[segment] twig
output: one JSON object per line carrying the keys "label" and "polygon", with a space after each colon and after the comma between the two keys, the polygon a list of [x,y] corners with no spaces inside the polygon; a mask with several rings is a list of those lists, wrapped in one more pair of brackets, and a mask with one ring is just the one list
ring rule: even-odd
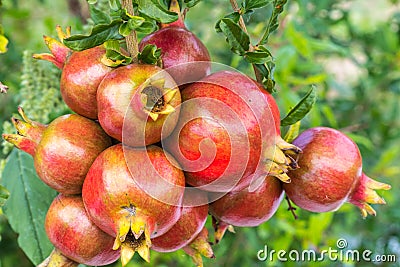
{"label": "twig", "polygon": [[[253,68],[256,78],[257,82],[261,83],[262,84],[264,78],[260,71],[258,70],[254,64],[252,64]],[[243,31],[247,34],[248,34],[248,32],[243,18],[242,15],[240,15],[239,20],[239,25]],[[230,0],[231,5],[234,10],[234,11],[238,12],[239,11],[239,7],[236,0]],[[249,52],[252,52],[256,49],[255,48],[250,42],[249,48]]]}
{"label": "twig", "polygon": [[[136,31],[133,30],[129,35],[125,37],[126,41],[127,49],[129,53],[132,58],[132,63],[137,63],[138,61],[138,43],[137,38]],[[130,15],[134,15],[133,3],[132,0],[122,0],[122,5],[127,11]]]}
{"label": "twig", "polygon": [[292,206],[292,204],[288,196],[286,194],[285,198],[288,204],[288,208],[287,210],[291,212],[294,217],[295,221],[296,219],[297,221],[298,217],[295,212],[296,208]]}

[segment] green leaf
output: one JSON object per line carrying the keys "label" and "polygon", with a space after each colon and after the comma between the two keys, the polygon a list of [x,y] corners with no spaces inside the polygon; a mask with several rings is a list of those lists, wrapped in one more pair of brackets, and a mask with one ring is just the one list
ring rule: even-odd
{"label": "green leaf", "polygon": [[[233,20],[235,23],[239,23],[238,22],[240,18],[240,16],[239,12],[233,12],[229,14],[223,17],[226,18]],[[220,27],[221,20],[220,20],[216,23],[215,28],[217,32],[222,32],[222,31]]]}
{"label": "green leaf", "polygon": [[97,3],[97,0],[87,0],[88,4],[92,5]]}
{"label": "green leaf", "polygon": [[244,8],[246,12],[253,9],[260,8],[261,8],[267,5],[272,1],[270,0],[244,0],[243,4],[243,8]]}
{"label": "green leaf", "polygon": [[279,15],[283,12],[284,6],[287,2],[287,0],[274,0],[273,3],[273,11],[268,23],[266,30],[258,44],[262,45],[266,44],[271,33],[277,29],[279,25],[278,18]]}
{"label": "green leaf", "polygon": [[90,34],[88,35],[74,35],[63,40],[64,44],[71,49],[78,51],[84,50],[90,48],[100,45],[109,40],[123,39],[123,36],[119,32],[119,28],[122,23],[122,20],[115,20],[108,24],[101,24],[94,26]]}
{"label": "green leaf", "polygon": [[3,174],[2,184],[10,191],[10,196],[3,208],[3,210],[12,228],[18,235],[18,244],[32,262],[37,265],[45,259],[50,253],[53,247],[46,235],[44,228],[44,222],[47,211],[52,201],[57,193],[42,182],[38,177],[34,169],[33,160],[31,156],[19,150],[14,149],[8,158]]}
{"label": "green leaf", "polygon": [[185,3],[188,8],[191,8],[198,4],[201,0],[184,0]]}
{"label": "green leaf", "polygon": [[178,14],[170,11],[166,8],[157,0],[138,0],[139,7],[139,11],[143,13],[149,17],[162,23],[170,23],[176,21],[178,18]]}
{"label": "green leaf", "polygon": [[157,64],[160,62],[161,56],[161,49],[157,48],[155,45],[147,44],[143,49],[141,53],[139,53],[138,58],[142,63],[149,64]]}
{"label": "green leaf", "polygon": [[316,101],[316,91],[314,86],[312,86],[310,90],[308,92],[300,101],[296,106],[291,109],[285,118],[281,120],[281,126],[287,126],[291,125],[304,118],[311,109],[315,103]]}
{"label": "green leaf", "polygon": [[94,24],[109,24],[111,21],[111,19],[109,15],[101,10],[96,8],[94,5],[89,5],[89,8],[92,21],[93,19]]}
{"label": "green leaf", "polygon": [[284,140],[289,143],[292,143],[295,138],[299,135],[300,129],[301,121],[297,121],[297,122],[289,126],[289,128],[284,137]]}
{"label": "green leaf", "polygon": [[263,47],[258,47],[258,49],[252,52],[246,52],[244,56],[245,60],[250,63],[253,64],[264,64],[268,62],[273,62],[273,59],[271,54],[270,51]]}
{"label": "green leaf", "polygon": [[101,59],[102,63],[108,66],[112,67],[116,67],[122,65],[127,65],[131,63],[133,59],[129,56],[124,54],[121,50],[119,41],[115,40],[109,40],[104,43],[104,46],[106,50],[106,55]]}
{"label": "green leaf", "polygon": [[112,11],[113,10],[115,11],[121,9],[121,4],[119,0],[109,0],[109,4]]}
{"label": "green leaf", "polygon": [[1,185],[0,186],[0,207],[2,207],[5,203],[9,196],[9,192],[6,188]]}
{"label": "green leaf", "polygon": [[249,49],[250,43],[250,39],[248,35],[231,19],[227,18],[222,18],[219,24],[219,27],[226,37],[226,41],[228,42],[231,47],[231,50],[235,53],[240,55],[244,55]]}

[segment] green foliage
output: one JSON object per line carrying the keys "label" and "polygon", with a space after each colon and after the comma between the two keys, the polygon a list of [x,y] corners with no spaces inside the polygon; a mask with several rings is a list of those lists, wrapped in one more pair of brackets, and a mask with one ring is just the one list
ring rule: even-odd
{"label": "green foliage", "polygon": [[294,124],[302,119],[310,112],[316,101],[316,91],[315,87],[312,87],[308,92],[289,112],[281,121],[281,126],[288,126]]}
{"label": "green foliage", "polygon": [[52,249],[52,246],[48,239],[43,226],[46,213],[52,201],[56,195],[56,192],[47,186],[38,178],[33,165],[33,160],[31,156],[21,151],[15,149],[8,158],[3,174],[2,184],[9,190],[10,196],[3,208],[4,212],[8,219],[10,224],[15,232],[19,234],[18,239],[18,243],[32,262],[37,265],[47,257]]}

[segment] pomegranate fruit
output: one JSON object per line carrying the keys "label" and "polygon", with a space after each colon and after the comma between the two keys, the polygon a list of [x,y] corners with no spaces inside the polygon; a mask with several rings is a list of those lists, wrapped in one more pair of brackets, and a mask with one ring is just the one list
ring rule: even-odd
{"label": "pomegranate fruit", "polygon": [[290,178],[286,175],[287,169],[293,169],[298,167],[294,158],[301,151],[295,146],[287,143],[279,136],[279,111],[273,98],[263,90],[261,85],[243,74],[231,71],[221,71],[210,75],[201,80],[190,85],[181,92],[183,100],[179,122],[171,135],[163,141],[163,147],[173,155],[186,172],[187,183],[203,190],[218,192],[227,192],[233,189],[237,191],[246,186],[256,178],[259,185],[266,175],[275,176],[285,182],[289,182]]}
{"label": "pomegranate fruit", "polygon": [[352,140],[338,130],[325,127],[317,127],[308,129],[300,134],[292,143],[301,148],[304,152],[299,156],[298,163],[300,168],[289,173],[293,181],[289,184],[284,184],[284,189],[288,197],[298,206],[303,209],[315,212],[324,212],[337,210],[344,202],[349,202],[360,208],[363,217],[367,217],[367,214],[376,215],[375,210],[367,203],[376,204],[385,204],[384,198],[379,197],[373,189],[381,189],[386,190],[390,189],[390,185],[378,182],[366,176],[362,171],[362,160],[361,155],[357,146]]}
{"label": "pomegranate fruit", "polygon": [[222,237],[228,225],[244,227],[250,227],[257,226],[271,218],[276,211],[283,198],[283,190],[280,181],[274,177],[268,176],[263,181],[261,185],[256,190],[251,192],[246,188],[239,191],[232,191],[223,196],[210,204],[209,209],[210,214],[213,216],[217,223],[214,223],[216,230],[215,237],[217,244]]}
{"label": "pomegranate fruit", "polygon": [[149,250],[151,243],[151,239],[166,233],[178,220],[181,214],[181,208],[185,183],[183,172],[168,161],[164,151],[156,146],[150,146],[146,148],[139,148],[125,147],[121,144],[117,144],[103,151],[94,162],[88,173],[83,186],[82,195],[85,206],[92,221],[102,230],[115,237],[114,249],[121,248],[121,262],[125,266],[137,251],[144,260],[149,261],[150,257]]}
{"label": "pomegranate fruit", "polygon": [[90,167],[97,156],[105,149],[111,145],[111,139],[96,122],[76,114],[72,114],[64,115],[55,119],[48,125],[44,125],[30,120],[25,114],[20,106],[18,110],[23,120],[13,118],[13,123],[18,133],[16,134],[3,134],[3,138],[17,147],[33,156],[35,168],[42,181],[52,188],[63,194],[80,194],[83,182]]}
{"label": "pomegranate fruit", "polygon": [[[139,44],[139,50],[142,51],[146,45],[152,44],[161,49],[161,55],[162,65],[172,76],[178,85],[181,85],[199,80],[210,73],[211,68],[209,52],[203,43],[197,38],[195,34],[188,30],[185,26],[178,2],[179,1],[173,0],[170,5],[170,10],[179,14],[179,19],[173,23],[162,25],[161,29],[143,38]],[[191,63],[196,62],[196,64]]]}
{"label": "pomegranate fruit", "polygon": [[44,37],[45,42],[52,54],[35,54],[34,58],[50,61],[62,70],[60,82],[60,91],[63,99],[70,109],[83,116],[93,119],[97,119],[97,103],[96,98],[97,92],[97,88],[104,76],[113,69],[101,62],[105,58],[106,50],[102,45],[81,51],[72,51],[62,43],[63,39],[70,36],[70,29],[67,29],[67,33],[63,33],[58,25],[57,30],[61,42],[47,36]]}
{"label": "pomegranate fruit", "polygon": [[178,120],[179,114],[179,106],[181,102],[180,92],[174,81],[169,74],[158,67],[154,65],[145,65],[131,64],[131,65],[120,67],[107,74],[99,85],[97,93],[98,113],[98,119],[103,128],[109,135],[122,142],[130,146],[141,147],[159,142],[161,139],[161,129],[167,135],[172,132]]}
{"label": "pomegranate fruit", "polygon": [[203,267],[203,263],[202,256],[209,258],[215,258],[212,248],[209,242],[208,241],[208,231],[206,227],[203,227],[201,231],[200,232],[191,243],[186,246],[182,248],[185,252],[187,254],[191,257],[194,263],[199,267]]}
{"label": "pomegranate fruit", "polygon": [[[60,194],[53,201],[47,213],[45,221],[45,229],[50,241],[58,251],[68,258],[76,262],[93,266],[97,266],[109,264],[118,260],[120,252],[113,249],[114,238],[101,230],[90,220],[86,212],[81,196],[78,195],[70,196]],[[49,261],[54,262],[54,259]],[[52,266],[50,263],[48,266]]]}
{"label": "pomegranate fruit", "polygon": [[152,249],[159,252],[171,252],[182,248],[192,242],[204,227],[208,214],[208,204],[196,206],[196,203],[207,203],[207,193],[203,191],[190,191],[190,193],[185,193],[181,217],[179,219],[168,232],[151,240],[152,242]]}

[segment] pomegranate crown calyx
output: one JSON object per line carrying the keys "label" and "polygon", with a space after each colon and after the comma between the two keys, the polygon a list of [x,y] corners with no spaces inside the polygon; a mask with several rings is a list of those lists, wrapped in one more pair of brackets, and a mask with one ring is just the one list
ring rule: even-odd
{"label": "pomegranate crown calyx", "polygon": [[385,200],[377,194],[376,190],[390,190],[391,186],[385,183],[379,182],[373,179],[362,173],[359,181],[356,187],[350,196],[349,202],[359,208],[361,212],[362,217],[365,218],[369,215],[376,216],[376,211],[368,204],[386,204]]}
{"label": "pomegranate crown calyx", "polygon": [[46,46],[50,49],[51,54],[47,53],[35,54],[32,56],[36,59],[44,60],[48,61],[52,63],[59,68],[62,69],[67,58],[72,51],[68,47],[63,44],[63,40],[71,36],[71,27],[67,27],[65,33],[62,29],[61,26],[57,25],[56,30],[58,35],[59,41],[53,38],[47,36],[43,36]]}
{"label": "pomegranate crown calyx", "polygon": [[14,145],[18,148],[28,153],[33,156],[35,153],[36,146],[38,145],[42,137],[43,133],[47,126],[36,122],[29,119],[26,115],[22,108],[23,107],[18,107],[18,111],[23,120],[21,120],[16,118],[12,118],[12,122],[17,131],[17,134],[3,134],[2,137],[8,142]]}
{"label": "pomegranate crown calyx", "polygon": [[174,112],[175,109],[170,103],[178,91],[178,87],[170,88],[165,87],[165,78],[155,79],[156,80],[149,79],[144,83],[142,84],[142,88],[140,92],[140,102],[143,107],[142,111],[150,117],[154,122],[158,119],[160,115],[167,115]]}
{"label": "pomegranate crown calyx", "polygon": [[118,233],[115,240],[113,248],[114,250],[121,249],[121,261],[123,267],[132,259],[136,251],[145,261],[150,262],[150,250],[151,244],[149,227],[147,223],[147,219],[137,215],[135,212],[123,215],[119,221]]}

